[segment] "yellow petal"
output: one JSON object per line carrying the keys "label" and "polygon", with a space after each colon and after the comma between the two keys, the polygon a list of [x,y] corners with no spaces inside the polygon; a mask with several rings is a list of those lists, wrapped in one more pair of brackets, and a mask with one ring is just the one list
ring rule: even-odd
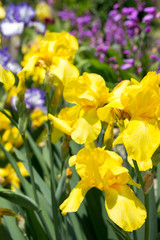
{"label": "yellow petal", "polygon": [[77,68],[67,60],[58,57],[54,57],[52,60],[52,64],[50,68],[50,73],[53,74],[53,84],[57,85],[60,80],[64,85],[65,85],[67,81],[71,81],[71,79],[77,79],[79,75],[79,72]]}
{"label": "yellow petal", "polygon": [[112,188],[108,189],[105,193],[105,206],[109,216],[113,222],[114,222],[125,231],[132,231],[137,229],[141,227],[145,221],[146,215],[146,211],[144,206],[140,201],[135,195],[133,191],[126,185],[121,185],[116,188]]}
{"label": "yellow petal", "polygon": [[60,205],[60,209],[62,210],[62,214],[64,214],[64,215],[68,213],[69,212],[76,212],[80,206],[80,205],[84,198],[87,192],[91,187],[90,187],[87,182],[87,184],[81,180],[77,185],[71,192],[68,198]]}
{"label": "yellow petal", "polygon": [[[145,171],[149,169],[152,169],[153,166],[152,161],[150,158],[148,161],[140,161],[142,162],[137,161],[137,164],[140,171]],[[128,156],[127,159],[131,166],[134,168],[134,165],[131,157]]]}
{"label": "yellow petal", "polygon": [[74,155],[70,157],[69,162],[69,166],[72,166],[76,163],[77,155]]}
{"label": "yellow petal", "polygon": [[72,129],[69,125],[70,124],[68,124],[64,121],[58,118],[53,116],[54,115],[49,114],[48,117],[48,119],[52,121],[55,128],[56,128],[62,132],[68,135],[71,135]]}
{"label": "yellow petal", "polygon": [[7,91],[14,85],[15,81],[14,75],[9,71],[4,69],[3,68],[0,64],[0,82],[4,84],[3,85],[6,91]]}
{"label": "yellow petal", "polygon": [[84,73],[83,74],[83,75],[78,78],[67,82],[64,89],[64,95],[65,99],[69,102],[78,104],[82,106],[82,107],[86,106],[90,106],[95,107],[102,106],[107,101],[109,89],[106,87],[104,79],[99,75],[98,74]]}
{"label": "yellow petal", "polygon": [[55,128],[52,130],[51,136],[51,140],[53,144],[56,144],[59,140],[64,134],[64,133],[59,130]]}
{"label": "yellow petal", "polygon": [[129,80],[125,80],[123,81],[116,86],[111,93],[110,92],[109,99],[108,98],[109,102],[112,102],[116,100],[120,100],[121,95],[124,91],[124,90],[130,83],[130,81]]}
{"label": "yellow petal", "polygon": [[[138,162],[149,162],[153,154],[159,145],[160,141],[160,131],[156,123],[152,124],[146,122],[141,120],[131,120],[128,125],[127,127],[122,133],[123,142],[127,151],[129,157],[130,157]],[[145,170],[147,169],[142,169]]]}
{"label": "yellow petal", "polygon": [[32,56],[29,60],[26,65],[17,75],[19,79],[19,81],[17,89],[17,93],[23,92],[24,94],[25,88],[25,74],[29,72],[32,73],[34,70],[35,66],[37,62],[40,57],[40,55],[38,54],[36,54]]}
{"label": "yellow petal", "polygon": [[71,135],[72,139],[79,144],[88,143],[93,141],[97,139],[98,135],[100,134],[101,128],[101,123],[97,116],[96,111],[96,109],[91,109],[80,118],[78,119],[74,125],[74,129]]}

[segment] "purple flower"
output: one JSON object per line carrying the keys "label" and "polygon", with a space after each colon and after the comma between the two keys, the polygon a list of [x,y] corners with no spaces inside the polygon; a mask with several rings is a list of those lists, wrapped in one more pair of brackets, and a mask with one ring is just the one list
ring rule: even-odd
{"label": "purple flower", "polygon": [[128,27],[129,28],[134,28],[138,26],[136,22],[131,20],[127,20],[124,22],[124,26]]}
{"label": "purple flower", "polygon": [[[25,93],[25,98],[26,108],[31,110],[32,109],[38,108],[42,110],[42,111],[46,111],[45,110],[46,107],[44,106],[45,102],[45,96],[46,96],[45,92],[39,89],[35,88],[30,88],[32,89],[27,89]],[[10,101],[12,109],[13,108],[16,112],[17,110],[16,104],[17,98],[17,96],[13,96]]]}
{"label": "purple flower", "polygon": [[128,15],[132,14],[135,10],[135,8],[133,7],[124,7],[123,9],[122,7],[122,12],[124,15]]}
{"label": "purple flower", "polygon": [[106,52],[109,48],[106,44],[102,43],[101,45],[97,46],[96,50],[99,51],[104,52],[102,53],[106,53]]}
{"label": "purple flower", "polygon": [[35,88],[30,88],[32,89],[27,89],[25,93],[25,98],[26,108],[29,109],[39,108],[43,107],[43,106],[45,102],[45,92],[39,89]]}
{"label": "purple flower", "polygon": [[115,5],[114,3],[113,9],[118,9],[120,6],[120,4],[116,3]]}
{"label": "purple flower", "polygon": [[157,12],[156,14],[156,18],[160,18],[160,12]]}
{"label": "purple flower", "polygon": [[58,12],[58,14],[59,18],[63,21],[71,20],[75,20],[76,18],[76,16],[74,12],[72,11],[70,11],[66,9],[63,10]]}
{"label": "purple flower", "polygon": [[78,17],[76,21],[77,21],[77,24],[81,25],[85,25],[91,22],[92,19],[91,16],[87,15],[83,15],[85,16]]}
{"label": "purple flower", "polygon": [[24,23],[20,22],[21,23],[17,22],[9,22],[5,20],[1,22],[0,26],[0,30],[3,36],[10,37],[15,35],[19,35],[22,34],[22,33],[24,29]]}
{"label": "purple flower", "polygon": [[36,16],[36,14],[33,8],[31,7],[26,3],[21,3],[17,5],[15,9],[14,17],[17,22],[25,22],[23,23],[28,24],[31,20],[32,19]]}
{"label": "purple flower", "polygon": [[131,59],[124,59],[122,60],[126,63],[132,64],[133,66],[134,62],[134,59],[130,58]]}
{"label": "purple flower", "polygon": [[120,68],[120,69],[125,70],[126,70],[130,68],[134,65],[134,59],[123,59],[123,60],[125,64],[121,65]]}
{"label": "purple flower", "polygon": [[0,49],[0,63],[5,69],[17,74],[20,70],[21,71],[22,68],[21,67],[16,61],[10,54],[8,51],[8,48],[4,48],[6,49]]}
{"label": "purple flower", "polygon": [[145,23],[149,23],[147,24],[151,23],[151,22],[154,17],[152,14],[147,14],[147,15],[143,17],[142,22]]}
{"label": "purple flower", "polygon": [[148,7],[144,8],[144,12],[150,13],[153,14],[156,12],[156,8],[152,6],[153,7]]}
{"label": "purple flower", "polygon": [[146,34],[147,33],[151,30],[151,26],[147,26],[145,29]]}
{"label": "purple flower", "polygon": [[124,49],[123,54],[128,55],[130,54],[130,51],[129,50],[125,50]]}
{"label": "purple flower", "polygon": [[[40,27],[40,22],[33,22],[31,21],[35,16],[36,15],[34,9],[31,7],[26,3],[21,3],[16,6],[12,4],[10,4],[6,12],[6,15],[5,20],[0,23],[0,30],[2,34],[3,35],[7,37],[11,37],[15,35],[19,35],[22,34],[23,31],[25,26],[34,26],[37,31],[37,27],[38,28],[38,32],[42,34],[44,34],[46,29],[44,24],[42,22]],[[43,28],[42,26],[43,24]]]}

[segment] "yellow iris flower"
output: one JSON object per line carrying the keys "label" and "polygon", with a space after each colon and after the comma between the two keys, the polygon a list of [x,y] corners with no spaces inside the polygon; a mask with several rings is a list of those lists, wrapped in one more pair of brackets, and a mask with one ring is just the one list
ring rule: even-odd
{"label": "yellow iris flower", "polygon": [[17,91],[23,93],[25,88],[25,77],[32,75],[36,72],[36,76],[38,75],[43,82],[46,72],[49,79],[53,84],[57,85],[57,79],[63,83],[66,79],[70,79],[71,75],[74,77],[78,77],[79,73],[78,70],[72,63],[74,59],[76,51],[78,50],[78,43],[75,37],[71,35],[67,32],[63,31],[59,33],[51,32],[53,33],[47,31],[44,36],[40,41],[37,48],[32,46],[31,52],[26,55],[31,56],[28,60],[25,66],[22,71],[18,73],[19,80],[18,89]]}
{"label": "yellow iris flower", "polygon": [[0,2],[0,19],[4,19],[6,14],[5,10],[2,6],[1,0]]}
{"label": "yellow iris flower", "polygon": [[158,122],[160,115],[160,108],[159,79],[160,75],[155,72],[149,72],[142,80],[139,84],[135,79],[131,79],[131,82],[126,84],[123,90],[119,96],[118,100],[113,101],[104,107],[98,110],[98,115],[101,120],[107,120],[102,116],[106,116],[106,109],[108,113],[112,108],[114,113],[118,110],[122,118],[127,120],[124,125],[124,129],[116,140],[114,144],[123,143],[127,151],[129,161],[132,165],[132,159],[136,160],[140,170],[146,170],[152,167],[152,163],[151,158],[153,154],[158,147],[160,142],[160,130]]}
{"label": "yellow iris flower", "polygon": [[11,151],[13,150],[13,147],[17,148],[21,146],[23,144],[23,140],[20,134],[18,129],[14,126],[13,127],[11,126],[7,129],[6,129],[2,136],[2,143],[3,143],[6,150]]}
{"label": "yellow iris flower", "polygon": [[[18,178],[16,173],[12,167],[11,164],[6,164],[8,165],[4,168],[0,168],[0,172],[1,182],[3,186],[7,186],[9,185],[11,186],[11,190],[16,191],[15,185],[18,188],[20,188],[20,182],[19,178]],[[29,174],[22,163],[20,162],[17,163],[17,164],[21,173],[23,177],[25,177],[29,176]],[[3,182],[2,180],[3,178]]]}
{"label": "yellow iris flower", "polygon": [[39,109],[34,109],[34,110],[31,114],[30,116],[32,121],[32,127],[36,129],[37,128],[39,128],[46,120],[47,122],[47,117],[43,111]]}
{"label": "yellow iris flower", "polygon": [[[11,122],[4,114],[0,112],[0,131],[3,130],[9,129],[10,128],[10,124]],[[10,114],[6,109],[5,111],[9,116]]]}
{"label": "yellow iris flower", "polygon": [[37,18],[40,20],[44,20],[48,18],[51,18],[52,16],[52,11],[50,6],[45,2],[39,2],[36,6],[36,10],[35,8]]}
{"label": "yellow iris flower", "polygon": [[[64,86],[64,97],[67,101],[76,105],[70,108],[65,108],[61,110],[57,118],[49,113],[48,118],[53,122],[54,128],[58,129],[59,131],[68,135],[76,142],[80,144],[89,143],[95,140],[98,136],[101,130],[101,123],[97,115],[97,108],[104,105],[107,100],[109,90],[105,85],[104,79],[98,74],[93,74],[85,73],[77,79],[72,79],[66,82]],[[56,137],[56,135],[53,130],[52,138],[53,142]]]}
{"label": "yellow iris flower", "polygon": [[60,209],[62,210],[62,214],[66,214],[69,212],[76,212],[84,198],[88,190],[95,187],[104,192],[105,192],[105,207],[110,218],[119,226],[126,231],[132,231],[137,229],[141,227],[145,220],[146,216],[146,211],[144,206],[135,195],[131,188],[126,184],[140,186],[134,182],[130,176],[127,169],[122,166],[122,158],[116,153],[99,148],[91,149],[85,148],[80,150],[76,156],[72,156],[69,160],[69,165],[73,167],[74,163],[77,172],[81,178],[77,185],[71,192],[68,198],[60,205]]}
{"label": "yellow iris flower", "polygon": [[0,64],[0,81],[3,85],[6,91],[7,91],[14,85],[15,81],[14,75],[10,72],[11,71],[5,70]]}

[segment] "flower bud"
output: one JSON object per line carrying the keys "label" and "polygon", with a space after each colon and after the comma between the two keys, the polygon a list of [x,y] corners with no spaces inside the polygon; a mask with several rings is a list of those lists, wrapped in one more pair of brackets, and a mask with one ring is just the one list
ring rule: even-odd
{"label": "flower bud", "polygon": [[16,221],[17,219],[17,224],[22,233],[26,232],[25,231],[25,222],[24,218],[20,215],[20,213],[17,214],[17,218]]}
{"label": "flower bud", "polygon": [[66,177],[69,179],[73,178],[72,177],[72,172],[70,168],[68,167],[66,170]]}
{"label": "flower bud", "polygon": [[149,171],[147,171],[144,176],[143,178],[144,186],[144,193],[147,194],[148,194],[151,189],[153,184],[154,174],[153,174]]}

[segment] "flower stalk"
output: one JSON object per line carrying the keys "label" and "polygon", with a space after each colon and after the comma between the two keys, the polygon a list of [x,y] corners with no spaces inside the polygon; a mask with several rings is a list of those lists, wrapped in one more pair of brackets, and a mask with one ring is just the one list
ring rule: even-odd
{"label": "flower stalk", "polygon": [[147,195],[144,191],[144,182],[142,178],[141,174],[139,170],[137,162],[134,159],[133,162],[135,169],[136,172],[140,183],[142,187],[144,195],[145,209],[146,207],[147,216],[145,222],[145,233],[144,240],[149,240],[149,196],[148,192]]}
{"label": "flower stalk", "polygon": [[[50,161],[51,175],[50,173],[51,180],[50,178],[51,184],[51,192],[52,204],[53,216],[55,223],[55,228],[56,236],[57,240],[59,240],[60,239],[59,226],[58,212],[58,208],[55,196],[56,186],[55,182],[54,163],[54,158],[52,149],[51,136],[51,131],[50,120],[48,120],[47,123],[47,131],[48,139],[49,157]],[[46,96],[47,111],[49,114],[50,110],[50,97],[48,92],[47,91]]]}

